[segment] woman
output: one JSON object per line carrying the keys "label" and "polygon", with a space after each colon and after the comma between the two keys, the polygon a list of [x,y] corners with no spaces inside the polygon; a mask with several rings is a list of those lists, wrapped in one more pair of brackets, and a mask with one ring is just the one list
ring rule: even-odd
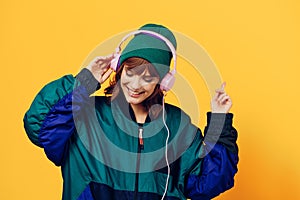
{"label": "woman", "polygon": [[[160,88],[161,81],[169,71],[172,54],[166,44],[158,38],[147,34],[139,34],[132,39],[121,54],[115,76],[105,91],[106,96],[90,96],[111,74],[110,66],[114,56],[99,57],[94,60],[75,77],[68,75],[46,85],[38,94],[24,118],[24,127],[29,137],[33,143],[43,148],[48,158],[57,165],[61,166],[64,183],[63,190],[63,199],[122,199],[210,199],[231,188],[234,183],[233,177],[237,171],[238,149],[236,144],[237,132],[232,126],[232,115],[229,111],[232,104],[229,96],[225,93],[224,84],[217,90],[212,102],[212,112],[208,113],[208,124],[203,134],[209,136],[205,141],[200,129],[191,124],[189,117],[178,108],[169,104],[164,104],[164,93]],[[141,27],[140,30],[149,30],[160,34],[169,40],[176,49],[176,40],[171,31],[163,26],[154,24],[148,24]]]}

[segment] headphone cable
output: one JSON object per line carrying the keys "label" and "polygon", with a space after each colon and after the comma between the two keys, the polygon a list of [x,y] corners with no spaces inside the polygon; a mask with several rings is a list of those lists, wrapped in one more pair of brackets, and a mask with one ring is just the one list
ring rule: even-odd
{"label": "headphone cable", "polygon": [[165,103],[164,99],[166,94],[163,95],[162,104],[163,108],[163,112],[162,116],[164,125],[167,131],[167,137],[165,143],[165,160],[167,164],[168,171],[165,187],[165,189],[162,197],[161,200],[163,200],[166,195],[168,187],[169,178],[170,174],[170,168],[168,158],[168,151],[167,147],[170,134],[170,132],[165,120]]}

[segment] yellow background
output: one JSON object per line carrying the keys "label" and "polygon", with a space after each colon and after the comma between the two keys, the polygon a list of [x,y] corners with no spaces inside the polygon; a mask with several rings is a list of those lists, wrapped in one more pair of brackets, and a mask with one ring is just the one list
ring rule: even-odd
{"label": "yellow background", "polygon": [[[204,47],[217,65],[223,79],[227,81],[227,91],[232,97],[234,104],[232,111],[235,115],[234,124],[239,132],[240,161],[238,174],[235,178],[235,187],[217,198],[225,200],[240,199],[258,200],[271,199],[300,199],[300,156],[299,99],[299,71],[300,34],[299,27],[299,1],[286,0],[242,1],[238,0],[218,1],[191,0],[114,1],[91,0],[87,1],[40,1],[36,0],[18,1],[0,0],[0,46],[1,76],[0,80],[1,94],[1,128],[0,151],[1,160],[0,173],[0,200],[39,199],[47,200],[60,199],[62,183],[59,169],[47,160],[42,150],[30,143],[23,129],[23,116],[37,92],[48,82],[69,73],[76,73],[88,54],[100,43],[110,37],[121,32],[134,29],[148,22],[160,23],[191,37]],[[201,117],[209,108],[209,100],[207,91],[203,91],[199,98],[203,99]],[[206,119],[202,116],[200,125],[202,130]]]}

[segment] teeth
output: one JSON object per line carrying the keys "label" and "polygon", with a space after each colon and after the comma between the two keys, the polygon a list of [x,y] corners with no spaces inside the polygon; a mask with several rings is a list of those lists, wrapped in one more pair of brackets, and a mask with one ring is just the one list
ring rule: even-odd
{"label": "teeth", "polygon": [[133,95],[137,95],[143,93],[141,92],[135,92],[128,88],[128,91]]}
{"label": "teeth", "polygon": [[130,91],[132,95],[133,94],[136,95],[141,93],[135,92]]}

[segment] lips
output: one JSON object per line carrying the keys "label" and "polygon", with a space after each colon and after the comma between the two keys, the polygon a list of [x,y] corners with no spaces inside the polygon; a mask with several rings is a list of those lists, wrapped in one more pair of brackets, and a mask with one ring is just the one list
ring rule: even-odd
{"label": "lips", "polygon": [[144,91],[139,92],[137,91],[131,90],[131,89],[127,87],[128,92],[130,97],[137,98],[143,94],[144,93],[146,92]]}

